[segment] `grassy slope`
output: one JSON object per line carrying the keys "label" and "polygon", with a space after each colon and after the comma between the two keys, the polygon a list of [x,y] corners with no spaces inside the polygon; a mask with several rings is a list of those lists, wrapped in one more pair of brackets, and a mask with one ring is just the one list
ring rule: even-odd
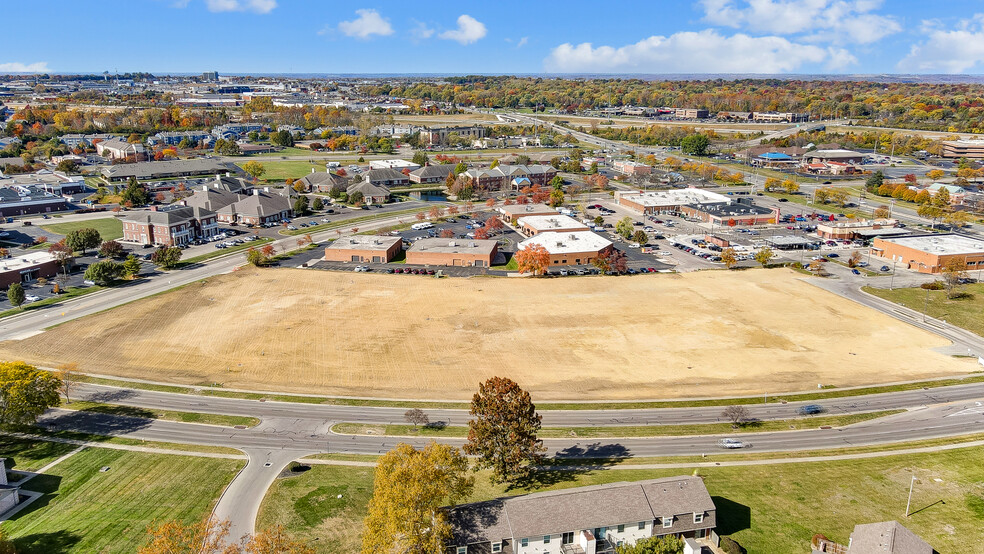
{"label": "grassy slope", "polygon": [[[193,458],[98,449],[90,449],[79,453],[28,483],[24,488],[46,493],[4,526],[21,554],[38,554],[79,552],[132,553],[145,541],[147,526],[155,520],[179,519],[188,522],[199,520],[208,513],[224,486],[232,479],[242,462],[235,460]],[[111,467],[106,473],[98,471],[105,466]]]}
{"label": "grassy slope", "polygon": [[[901,304],[909,308],[968,330],[980,336],[984,336],[984,282],[962,286],[962,290],[970,296],[947,300],[945,291],[929,291],[919,288],[902,288],[893,290],[865,287],[864,291],[884,299]],[[969,272],[972,277],[977,278],[977,272]]]}
{"label": "grassy slope", "polygon": [[98,230],[103,241],[121,238],[123,234],[122,222],[118,219],[114,217],[70,222],[48,224],[41,226],[43,230],[61,235],[66,235],[72,231],[83,228],[93,228]]}
{"label": "grassy slope", "polygon": [[[912,511],[920,510],[903,523],[941,552],[961,552],[964,544],[979,544],[984,538],[984,469],[979,462],[984,450],[978,447],[940,453],[845,461],[740,467],[700,468],[700,472],[719,510],[719,534],[732,536],[751,552],[808,552],[811,535],[818,532],[845,544],[855,524],[903,518],[910,475],[920,478],[913,492]],[[314,543],[320,552],[352,552],[357,544],[352,531],[360,528],[372,482],[372,469],[315,465],[309,472],[276,482],[262,504],[259,520],[261,528],[279,522],[304,539],[320,538]],[[652,470],[610,470],[554,473],[547,475],[545,490],[627,480],[637,480],[692,473],[687,469]],[[489,485],[487,472],[478,472],[474,501],[505,494],[504,488]],[[515,489],[508,494],[525,492]]]}

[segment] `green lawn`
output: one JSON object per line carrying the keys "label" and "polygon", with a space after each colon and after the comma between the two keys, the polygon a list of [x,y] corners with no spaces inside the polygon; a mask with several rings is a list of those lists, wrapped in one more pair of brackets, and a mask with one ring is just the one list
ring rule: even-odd
{"label": "green lawn", "polygon": [[0,313],[0,318],[11,316],[30,310],[37,309],[64,301],[73,298],[96,292],[106,287],[96,285],[85,287],[70,287],[62,294],[35,302],[24,304],[20,307],[7,310]]}
{"label": "green lawn", "polygon": [[114,217],[106,217],[108,218],[93,219],[89,220],[47,224],[41,226],[42,230],[60,235],[66,235],[75,230],[83,228],[95,228],[100,234],[102,240],[109,240],[118,239],[123,236],[123,228],[121,220]]}
{"label": "green lawn", "polygon": [[[844,426],[894,414],[901,413],[902,409],[857,414],[809,417],[780,420],[769,420],[745,425],[734,431],[730,423],[689,424],[685,425],[612,426],[604,427],[544,427],[538,435],[541,438],[611,438],[673,436],[728,433],[748,433],[808,429],[816,428],[820,426]],[[342,434],[362,434],[434,437],[466,437],[469,429],[465,426],[429,427],[418,427],[415,431],[413,426],[400,424],[377,425],[353,423],[340,423],[332,426],[332,431]]]}
{"label": "green lawn", "polygon": [[[879,297],[899,304],[937,319],[942,320],[972,332],[980,336],[984,336],[984,282],[960,286],[962,291],[968,295],[948,300],[944,290],[935,291],[918,288],[903,288],[891,290],[864,286],[864,291]],[[977,277],[976,272],[970,272],[971,276]]]}
{"label": "green lawn", "polygon": [[28,471],[35,471],[78,447],[69,444],[18,438],[10,435],[0,434],[0,456],[7,459],[5,465],[8,470],[13,469]]}
{"label": "green lawn", "polygon": [[[257,161],[263,165],[265,172],[261,177],[261,180],[282,182],[289,178],[297,179],[311,173],[312,167],[318,172],[325,172],[325,167],[324,163],[319,163],[313,164],[303,160],[287,160],[269,161],[258,159],[254,161]],[[239,166],[244,165],[240,162]]]}
{"label": "green lawn", "polygon": [[[610,482],[639,480],[696,473],[702,475],[718,509],[718,534],[732,536],[751,552],[807,552],[812,535],[819,532],[845,545],[855,524],[896,519],[924,538],[939,552],[965,552],[967,546],[984,542],[984,467],[980,462],[984,448],[977,447],[938,453],[843,461],[691,469],[639,470],[556,471],[546,474],[543,482],[550,483],[537,490],[550,490]],[[321,553],[355,552],[372,482],[372,468],[313,466],[310,471],[275,482],[264,501],[258,520],[261,528],[280,523],[301,539],[311,540]],[[476,487],[472,501],[525,492],[489,485],[487,471],[476,474]],[[903,518],[909,481],[914,474],[918,479],[913,492],[911,518]]]}
{"label": "green lawn", "polygon": [[[175,519],[191,522],[199,520],[208,514],[224,487],[241,467],[243,461],[142,453],[101,449],[87,449],[64,461],[47,473],[28,482],[23,488],[46,494],[3,525],[21,554],[80,553],[132,553],[145,542],[147,526],[153,522]],[[101,472],[101,467],[108,467],[109,471]]]}

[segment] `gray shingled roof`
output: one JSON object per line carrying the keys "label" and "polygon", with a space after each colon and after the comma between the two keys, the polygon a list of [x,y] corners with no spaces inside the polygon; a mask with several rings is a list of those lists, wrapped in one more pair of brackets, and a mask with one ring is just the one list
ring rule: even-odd
{"label": "gray shingled roof", "polygon": [[151,223],[157,225],[163,225],[170,226],[186,222],[192,219],[200,220],[206,218],[213,217],[217,214],[213,211],[195,207],[181,207],[160,211],[149,211],[129,212],[123,217],[123,221],[142,223]]}
{"label": "gray shingled roof", "polygon": [[848,551],[852,553],[865,554],[931,554],[935,551],[930,545],[914,533],[895,521],[889,521],[876,523],[856,525],[850,537],[851,541]]}
{"label": "gray shingled roof", "polygon": [[454,171],[455,165],[451,164],[440,164],[436,165],[431,165],[420,168],[411,172],[411,175],[417,176],[423,178],[429,178],[438,177],[446,179],[447,175]]}

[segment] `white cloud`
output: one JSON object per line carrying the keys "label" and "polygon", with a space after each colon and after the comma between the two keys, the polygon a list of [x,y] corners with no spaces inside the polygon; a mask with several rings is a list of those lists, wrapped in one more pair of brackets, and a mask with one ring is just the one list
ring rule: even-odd
{"label": "white cloud", "polygon": [[435,30],[429,27],[423,22],[412,20],[414,22],[414,26],[410,32],[412,38],[418,41],[428,39],[435,34]]}
{"label": "white cloud", "polygon": [[[205,0],[206,7],[212,12],[252,12],[262,14],[269,13],[277,7],[277,0]],[[188,4],[188,0],[179,0],[176,6],[183,7]]]}
{"label": "white cloud", "polygon": [[486,36],[487,32],[485,25],[469,15],[463,14],[457,18],[458,29],[446,31],[437,36],[443,39],[456,41],[464,45],[473,43]]}
{"label": "white cloud", "polygon": [[744,29],[749,31],[785,35],[806,33],[808,41],[823,42],[867,44],[875,42],[886,36],[901,31],[901,26],[893,17],[870,13],[881,7],[882,0],[700,0],[705,14],[704,20],[715,25]]}
{"label": "white cloud", "polygon": [[913,45],[908,55],[898,63],[898,68],[905,71],[922,72],[963,73],[984,62],[984,13],[960,21],[954,29],[941,28],[939,21],[924,21],[922,27],[923,34],[928,37],[926,41]]}
{"label": "white cloud", "polygon": [[[832,59],[832,53],[815,45],[799,44],[776,36],[756,37],[740,34],[727,37],[709,29],[698,32],[681,32],[668,36],[653,36],[635,43],[620,47],[604,46],[593,47],[591,43],[574,44],[566,43],[554,48],[544,63],[546,70],[553,72],[622,73],[780,73],[793,71],[806,63],[821,63]],[[838,60],[843,61],[843,54],[838,54]]]}
{"label": "white cloud", "polygon": [[7,73],[45,73],[49,72],[47,62],[37,62],[29,64],[25,64],[20,62],[8,62],[6,63],[0,63],[0,72]]}
{"label": "white cloud", "polygon": [[516,46],[516,49],[521,48],[527,44],[528,42],[528,37],[522,37],[518,42]]}
{"label": "white cloud", "polygon": [[389,21],[380,16],[376,10],[372,9],[360,9],[355,11],[359,17],[351,21],[343,21],[339,23],[338,28],[345,35],[362,39],[366,39],[374,35],[386,36],[394,33],[393,29]]}
{"label": "white cloud", "polygon": [[827,49],[828,57],[824,67],[830,71],[839,71],[858,63],[858,59],[853,54],[847,50],[842,48],[828,47]]}

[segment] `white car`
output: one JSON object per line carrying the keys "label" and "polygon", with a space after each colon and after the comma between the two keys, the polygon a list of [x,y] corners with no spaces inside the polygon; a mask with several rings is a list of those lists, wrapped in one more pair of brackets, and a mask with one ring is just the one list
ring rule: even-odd
{"label": "white car", "polygon": [[26,295],[25,297],[25,301],[28,302],[35,302],[40,300],[40,297],[39,297],[35,295]]}
{"label": "white car", "polygon": [[725,438],[720,440],[718,444],[720,448],[733,449],[739,449],[744,448],[751,445],[748,445],[742,441],[735,439]]}

